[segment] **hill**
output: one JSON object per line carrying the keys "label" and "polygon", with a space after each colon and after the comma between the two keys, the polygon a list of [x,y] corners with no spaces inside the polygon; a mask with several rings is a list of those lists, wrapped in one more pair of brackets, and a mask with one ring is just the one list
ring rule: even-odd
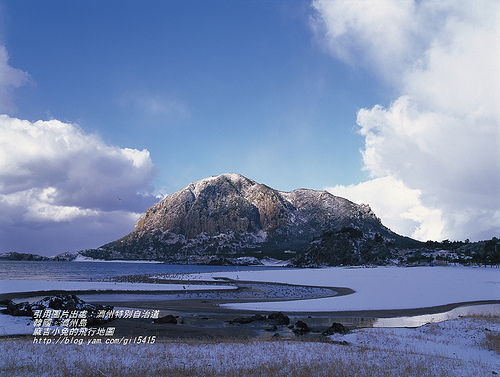
{"label": "hill", "polygon": [[278,191],[238,174],[223,174],[203,179],[167,196],[144,213],[138,221],[133,232],[118,240],[95,249],[79,252],[84,256],[101,259],[146,259],[173,262],[209,263],[232,263],[237,258],[245,257],[245,263],[254,263],[257,259],[270,258],[289,260],[296,265],[386,263],[394,254],[395,250],[407,247],[422,247],[422,243],[399,235],[384,226],[368,205],[359,205],[324,191],[300,189],[289,192]]}

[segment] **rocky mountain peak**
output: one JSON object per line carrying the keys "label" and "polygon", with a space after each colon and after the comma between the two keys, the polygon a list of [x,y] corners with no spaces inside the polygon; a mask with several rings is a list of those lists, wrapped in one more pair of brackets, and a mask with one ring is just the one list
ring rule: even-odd
{"label": "rocky mountain peak", "polygon": [[196,198],[205,190],[209,187],[214,186],[218,187],[223,190],[230,188],[240,192],[244,191],[250,187],[257,184],[256,182],[241,175],[236,173],[227,173],[216,176],[213,176],[202,179],[199,181],[190,184],[186,189],[190,190]]}
{"label": "rocky mountain peak", "polygon": [[346,199],[335,196],[326,191],[299,189],[289,192],[278,191],[241,175],[232,173],[205,178],[167,196],[144,213],[138,221],[133,232],[121,239],[101,247],[112,254],[131,259],[141,258],[164,259],[171,256],[188,255],[210,255],[230,254],[245,255],[252,253],[272,254],[304,250],[313,240],[326,232],[339,231],[344,228],[351,228],[363,234],[371,235],[378,234],[388,239],[396,235],[383,225],[367,205],[358,205]]}

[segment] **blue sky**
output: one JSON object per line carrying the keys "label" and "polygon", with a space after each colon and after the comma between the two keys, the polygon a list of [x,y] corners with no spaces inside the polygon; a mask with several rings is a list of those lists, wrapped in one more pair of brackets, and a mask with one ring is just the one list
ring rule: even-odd
{"label": "blue sky", "polygon": [[495,1],[482,0],[474,6],[450,1],[374,1],[282,1],[20,1],[0,1],[0,103],[3,155],[0,153],[0,250],[50,254],[99,246],[131,231],[138,215],[165,195],[210,175],[236,172],[285,192],[300,187],[324,189],[357,202],[369,203],[385,224],[400,233],[422,239],[479,239],[499,235],[500,214],[497,193],[499,169],[498,156],[498,52],[494,17],[499,8]]}
{"label": "blue sky", "polygon": [[383,92],[373,82],[377,80],[362,70],[355,70],[331,58],[315,40],[310,26],[311,6],[306,2],[167,1],[131,2],[114,1],[78,2],[51,1],[34,2],[7,2],[3,7],[7,15],[7,44],[11,65],[29,73],[35,85],[27,86],[16,92],[17,115],[30,120],[54,118],[77,124],[87,132],[99,134],[107,144],[149,150],[159,173],[154,186],[169,193],[191,182],[213,174],[238,172],[283,190],[305,187],[321,189],[333,182],[341,184],[356,183],[364,178],[359,150],[363,140],[356,132],[356,110],[379,102]]}

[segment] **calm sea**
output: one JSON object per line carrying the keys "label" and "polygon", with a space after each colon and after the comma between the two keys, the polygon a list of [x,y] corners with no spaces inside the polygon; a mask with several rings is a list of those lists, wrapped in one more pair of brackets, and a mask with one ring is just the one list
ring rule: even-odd
{"label": "calm sea", "polygon": [[215,266],[193,265],[175,265],[156,263],[112,262],[58,262],[14,261],[0,261],[0,280],[35,280],[58,281],[87,281],[108,278],[125,275],[148,274],[175,273],[186,273],[217,272],[273,269],[280,267],[250,266]]}

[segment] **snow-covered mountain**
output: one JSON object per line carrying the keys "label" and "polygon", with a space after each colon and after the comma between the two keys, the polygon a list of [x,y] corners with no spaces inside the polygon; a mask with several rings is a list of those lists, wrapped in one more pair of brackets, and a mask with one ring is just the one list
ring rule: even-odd
{"label": "snow-covered mountain", "polygon": [[300,189],[289,192],[278,191],[238,174],[224,174],[200,180],[166,197],[143,214],[138,221],[133,232],[118,240],[105,245],[98,249],[85,251],[84,255],[108,259],[130,259],[189,260],[207,263],[230,257],[253,256],[285,259],[296,258],[317,249],[323,241],[322,237],[332,237],[340,233],[349,235],[353,253],[357,253],[366,240],[377,240],[385,244],[392,244],[409,239],[399,236],[384,226],[368,205],[359,205],[324,191]]}

